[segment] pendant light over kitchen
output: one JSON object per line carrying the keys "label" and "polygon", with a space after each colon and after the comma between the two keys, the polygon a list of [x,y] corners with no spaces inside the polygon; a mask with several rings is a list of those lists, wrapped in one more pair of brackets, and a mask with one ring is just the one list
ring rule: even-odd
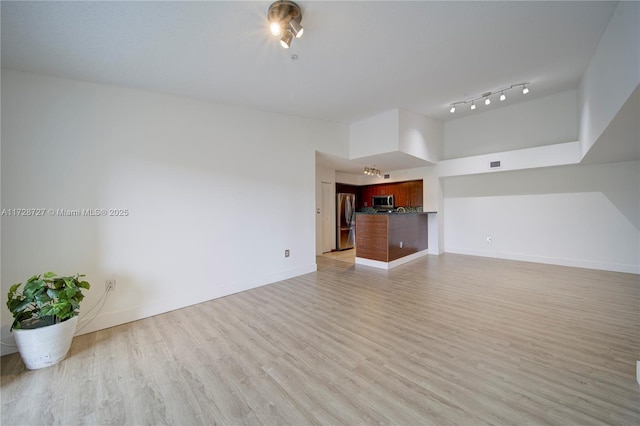
{"label": "pendant light over kitchen", "polygon": [[283,0],[274,2],[269,8],[268,13],[269,26],[272,36],[280,36],[280,43],[283,48],[289,48],[294,37],[299,38],[303,35],[304,29],[301,24],[302,15],[300,7],[295,2]]}

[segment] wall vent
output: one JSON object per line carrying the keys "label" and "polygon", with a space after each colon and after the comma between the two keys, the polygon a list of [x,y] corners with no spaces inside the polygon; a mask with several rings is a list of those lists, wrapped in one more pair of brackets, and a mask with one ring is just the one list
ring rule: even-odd
{"label": "wall vent", "polygon": [[384,174],[384,179],[389,179],[390,178],[390,174]]}
{"label": "wall vent", "polygon": [[491,169],[500,168],[501,166],[501,161],[491,161],[490,163],[490,167]]}

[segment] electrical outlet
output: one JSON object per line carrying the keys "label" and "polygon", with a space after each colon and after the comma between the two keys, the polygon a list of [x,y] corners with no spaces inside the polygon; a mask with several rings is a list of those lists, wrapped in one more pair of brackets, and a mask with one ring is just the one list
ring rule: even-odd
{"label": "electrical outlet", "polygon": [[402,248],[403,248],[403,241],[400,241],[399,247]]}
{"label": "electrical outlet", "polygon": [[288,249],[286,249],[284,254],[286,258],[287,257],[290,257],[290,250]]}
{"label": "electrical outlet", "polygon": [[105,281],[105,289],[106,291],[110,291],[115,290],[116,284],[116,280],[114,279],[110,279]]}
{"label": "electrical outlet", "polygon": [[492,243],[492,236],[487,236],[486,238],[486,242],[488,243]]}

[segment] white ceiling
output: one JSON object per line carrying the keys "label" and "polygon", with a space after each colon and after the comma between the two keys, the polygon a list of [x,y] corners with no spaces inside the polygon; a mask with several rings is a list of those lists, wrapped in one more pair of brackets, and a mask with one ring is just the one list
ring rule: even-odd
{"label": "white ceiling", "polygon": [[[542,2],[302,1],[304,36],[293,41],[292,49],[286,50],[269,34],[266,16],[271,1],[137,2],[1,2],[2,67],[174,94],[239,106],[344,123],[349,123],[398,107],[444,120],[461,117],[469,111],[448,112],[448,104],[519,82],[531,82],[531,92],[526,99],[576,88],[617,3],[613,2]],[[524,97],[515,90],[504,104],[514,104]],[[299,58],[295,61],[289,58],[294,52]]]}

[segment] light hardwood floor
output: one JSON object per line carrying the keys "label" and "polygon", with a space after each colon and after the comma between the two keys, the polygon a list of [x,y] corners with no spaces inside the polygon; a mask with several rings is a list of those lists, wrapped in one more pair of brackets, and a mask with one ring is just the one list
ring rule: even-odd
{"label": "light hardwood floor", "polygon": [[18,354],[2,357],[1,425],[72,424],[267,424],[401,424],[405,425],[548,424],[640,424],[640,388],[635,379],[636,360],[640,359],[640,279],[635,275],[448,254],[427,256],[386,272],[318,256],[318,272],[121,326],[77,337],[66,361],[43,370],[25,371]]}
{"label": "light hardwood floor", "polygon": [[350,263],[352,264],[355,263],[355,248],[346,250],[324,253],[322,256],[326,258]]}

